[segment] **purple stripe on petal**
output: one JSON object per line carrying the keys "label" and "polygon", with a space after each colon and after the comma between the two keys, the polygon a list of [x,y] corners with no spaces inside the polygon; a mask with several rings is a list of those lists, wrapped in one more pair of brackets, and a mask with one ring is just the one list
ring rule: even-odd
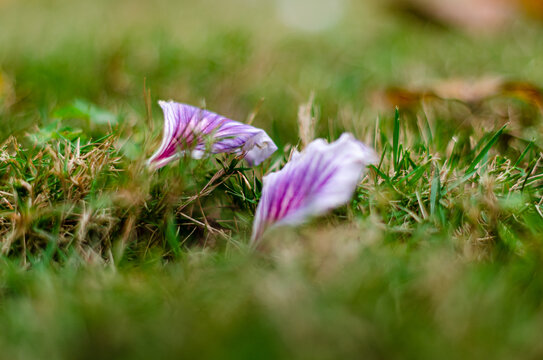
{"label": "purple stripe on petal", "polygon": [[305,150],[301,153],[294,154],[292,158],[281,170],[264,177],[262,195],[255,214],[251,244],[256,245],[266,229],[273,226],[298,224],[310,217],[322,214],[334,208],[349,202],[367,165],[377,162],[378,158],[373,150],[357,140],[350,134],[345,133],[336,141],[329,144],[322,139],[318,139],[309,144]]}
{"label": "purple stripe on petal", "polygon": [[158,101],[164,113],[164,126],[162,142],[158,149],[148,161],[148,165],[156,170],[174,160],[186,150],[190,150],[193,157],[200,158],[207,153],[231,153],[243,156],[250,166],[258,165],[276,151],[277,147],[271,139],[263,130],[226,118],[215,113],[192,106],[171,101]]}

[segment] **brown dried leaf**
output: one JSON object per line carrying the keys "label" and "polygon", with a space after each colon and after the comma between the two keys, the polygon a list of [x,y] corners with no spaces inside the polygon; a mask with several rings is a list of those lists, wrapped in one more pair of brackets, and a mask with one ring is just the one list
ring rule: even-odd
{"label": "brown dried leaf", "polygon": [[397,0],[396,3],[400,8],[416,14],[429,20],[446,25],[456,27],[466,31],[478,34],[482,32],[486,33],[495,31],[502,28],[518,14],[515,1],[509,0]]}

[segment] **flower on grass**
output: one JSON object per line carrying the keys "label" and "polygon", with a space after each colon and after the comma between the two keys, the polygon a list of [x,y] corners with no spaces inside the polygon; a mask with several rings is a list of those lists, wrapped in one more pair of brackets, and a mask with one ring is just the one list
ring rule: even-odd
{"label": "flower on grass", "polygon": [[290,161],[279,171],[270,174],[264,177],[262,193],[255,215],[251,243],[256,245],[266,229],[273,226],[300,224],[310,217],[323,214],[332,209],[349,202],[367,165],[374,163],[379,159],[374,150],[354,138],[351,134],[345,133],[336,141],[330,144],[320,138],[310,143],[302,153],[295,153]]}
{"label": "flower on grass", "polygon": [[171,101],[158,101],[164,113],[164,127],[162,143],[157,151],[148,161],[148,165],[153,169],[157,169],[166,165],[177,158],[186,151],[190,151],[192,158],[200,158],[209,153],[232,153],[244,157],[250,166],[258,165],[276,151],[277,147],[264,130],[226,118],[215,113],[192,106]]}

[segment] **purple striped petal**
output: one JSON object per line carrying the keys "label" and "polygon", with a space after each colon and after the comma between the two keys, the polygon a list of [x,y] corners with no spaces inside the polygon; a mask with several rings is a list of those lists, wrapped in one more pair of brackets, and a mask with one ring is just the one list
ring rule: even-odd
{"label": "purple striped petal", "polygon": [[186,150],[190,150],[193,158],[201,158],[207,153],[230,153],[243,156],[250,166],[258,165],[276,151],[277,147],[265,131],[221,116],[215,113],[192,106],[171,101],[158,101],[164,113],[164,127],[162,143],[157,151],[148,161],[149,166],[155,169],[162,167],[179,157]]}
{"label": "purple striped petal", "polygon": [[355,139],[351,134],[345,133],[336,141],[329,144],[324,139],[318,139],[310,143],[302,153],[296,153],[288,163],[279,171],[270,174],[264,177],[262,195],[255,214],[251,244],[256,244],[268,227],[282,225],[293,225],[301,223],[311,216],[323,214],[332,209],[349,202],[367,165],[374,163],[379,159],[374,150]]}

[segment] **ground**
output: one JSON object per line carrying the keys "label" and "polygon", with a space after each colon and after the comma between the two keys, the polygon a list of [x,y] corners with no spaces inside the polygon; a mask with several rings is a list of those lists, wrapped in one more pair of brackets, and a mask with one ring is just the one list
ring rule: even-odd
{"label": "ground", "polygon": [[[71,359],[75,358],[328,359],[542,358],[540,335],[543,330],[543,176],[541,163],[543,92],[543,24],[522,14],[492,31],[475,31],[385,2],[343,2],[319,12],[319,1],[289,8],[289,2],[227,1],[34,1],[0,0],[0,236],[0,357],[8,359]],[[349,204],[297,227],[268,231],[259,250],[248,245],[263,174],[283,166],[294,148],[303,148],[298,125],[304,116],[316,120],[315,136],[332,141],[348,131],[377,151],[381,161],[369,169]],[[192,104],[265,129],[280,148],[269,160],[254,169],[225,154],[201,160],[184,158],[158,171],[149,171],[144,163],[160,144],[163,120],[157,101],[164,98]]]}

